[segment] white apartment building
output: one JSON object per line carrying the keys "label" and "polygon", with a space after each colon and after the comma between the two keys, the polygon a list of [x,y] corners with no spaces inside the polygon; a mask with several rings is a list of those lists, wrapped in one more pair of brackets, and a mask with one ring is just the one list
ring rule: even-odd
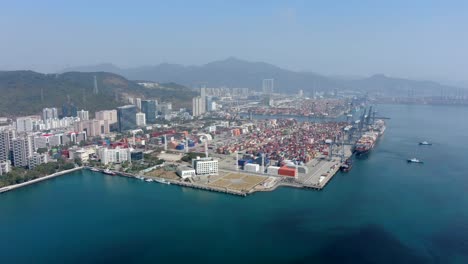
{"label": "white apartment building", "polygon": [[34,122],[33,118],[29,117],[18,117],[16,120],[16,129],[18,133],[25,132],[32,132],[34,128],[33,123]]}
{"label": "white apartment building", "polygon": [[206,103],[205,105],[206,100],[200,96],[196,97],[194,97],[192,101],[192,112],[194,117],[200,116],[204,114],[206,110]]}
{"label": "white apartment building", "polygon": [[58,113],[57,108],[44,108],[42,113],[42,119],[44,120],[53,119],[57,119],[58,117]]}
{"label": "white apartment building", "polygon": [[26,137],[24,138],[16,138],[12,139],[13,161],[13,165],[16,167],[27,167],[28,165],[28,160],[31,155],[32,155],[33,151],[33,145],[32,141],[30,137]]}
{"label": "white apartment building", "polygon": [[77,117],[82,121],[90,120],[89,119],[89,111],[86,111],[82,109],[83,110],[77,111]]}
{"label": "white apartment building", "polygon": [[106,165],[110,163],[121,163],[125,161],[127,161],[131,162],[131,150],[128,148],[120,148],[118,147],[114,149],[102,148],[98,149],[98,154],[102,164]]}
{"label": "white apartment building", "polygon": [[141,110],[141,98],[136,98],[135,103],[136,107],[137,105],[138,110]]}
{"label": "white apartment building", "polygon": [[192,160],[192,167],[194,168],[197,175],[218,175],[218,168],[219,170],[218,160],[214,160],[213,158],[198,158]]}
{"label": "white apartment building", "polygon": [[140,113],[136,113],[136,124],[139,128],[140,127],[146,126],[146,114],[141,112]]}
{"label": "white apartment building", "polygon": [[9,160],[1,162],[0,163],[0,176],[7,173],[11,171],[11,164]]}
{"label": "white apartment building", "polygon": [[30,170],[35,168],[36,167],[41,164],[47,163],[49,160],[47,153],[41,154],[37,153],[33,153],[28,159],[28,167]]}
{"label": "white apartment building", "polygon": [[9,158],[10,151],[12,148],[12,139],[16,137],[16,130],[12,129],[13,128],[9,128],[7,129],[0,130],[0,162],[5,162],[10,159]]}
{"label": "white apartment building", "polygon": [[34,137],[34,146],[36,150],[39,148],[47,148],[62,145],[62,138],[63,134],[45,134],[41,135],[38,135]]}

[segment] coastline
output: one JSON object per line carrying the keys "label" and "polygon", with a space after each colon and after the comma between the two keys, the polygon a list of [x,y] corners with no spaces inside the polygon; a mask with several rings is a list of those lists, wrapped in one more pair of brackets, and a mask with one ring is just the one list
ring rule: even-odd
{"label": "coastline", "polygon": [[11,185],[0,188],[0,193],[3,193],[26,186],[56,177],[59,176],[83,169],[85,167],[77,167],[75,168],[58,172],[35,179],[25,182],[13,185]]}

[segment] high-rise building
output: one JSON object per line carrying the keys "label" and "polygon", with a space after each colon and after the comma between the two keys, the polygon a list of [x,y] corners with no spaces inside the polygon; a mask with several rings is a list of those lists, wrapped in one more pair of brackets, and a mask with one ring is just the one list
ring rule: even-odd
{"label": "high-rise building", "polygon": [[43,112],[42,116],[43,120],[54,119],[58,118],[58,115],[57,108],[44,108],[42,114]]}
{"label": "high-rise building", "polygon": [[137,109],[135,105],[125,105],[127,106],[118,107],[117,110],[118,124],[118,128],[119,132],[122,132],[128,130],[134,129],[137,127],[136,124],[136,119]]}
{"label": "high-rise building", "polygon": [[200,87],[200,95],[203,99],[206,98],[207,94],[207,89],[206,87],[202,87],[201,89]]}
{"label": "high-rise building", "polygon": [[134,98],[130,97],[128,99],[128,103],[133,104],[135,104],[135,102]]}
{"label": "high-rise building", "polygon": [[67,103],[62,106],[62,117],[76,117],[77,115],[77,107],[72,103]]}
{"label": "high-rise building", "polygon": [[75,130],[76,131],[86,131],[86,135],[89,137],[94,137],[99,136],[110,133],[110,128],[109,121],[105,120],[100,120],[94,119],[92,120],[87,120],[78,122],[74,124]]}
{"label": "high-rise building", "polygon": [[172,110],[172,103],[168,102],[164,102],[166,103],[161,103],[157,105],[158,112],[159,110],[163,115],[170,114],[170,113]]}
{"label": "high-rise building", "polygon": [[156,115],[157,109],[157,105],[158,105],[156,100],[142,100],[141,103],[141,110],[146,116],[146,122],[149,123],[155,123],[157,114]]}
{"label": "high-rise building", "polygon": [[262,83],[262,89],[264,94],[268,95],[273,93],[274,91],[274,79],[264,79]]}
{"label": "high-rise building", "polygon": [[205,104],[206,100],[205,100],[200,96],[196,97],[194,97],[192,101],[192,115],[195,117],[200,116],[204,114],[206,110],[206,106]]}
{"label": "high-rise building", "polygon": [[146,117],[145,113],[140,112],[136,114],[136,125],[139,127],[145,126],[146,124]]}
{"label": "high-rise building", "polygon": [[18,167],[27,167],[28,165],[28,160],[31,155],[32,155],[33,151],[33,145],[32,141],[30,137],[20,137],[12,139],[13,162],[13,166]]}
{"label": "high-rise building", "polygon": [[117,117],[117,110],[105,110],[101,111],[95,112],[95,118],[98,120],[107,120],[109,123],[109,125],[113,124],[118,122]]}
{"label": "high-rise building", "polygon": [[16,120],[16,129],[18,133],[25,132],[32,132],[33,130],[33,122],[34,120],[30,117],[18,117]]}
{"label": "high-rise building", "polygon": [[89,120],[89,111],[86,111],[82,109],[83,110],[77,111],[77,117],[80,118],[81,121],[84,121]]}
{"label": "high-rise building", "polygon": [[138,110],[141,110],[141,102],[142,102],[141,98],[136,98],[135,103],[136,107],[137,105]]}
{"label": "high-rise building", "polygon": [[300,91],[299,89],[298,97],[302,97],[301,98],[304,96],[302,88]]}
{"label": "high-rise building", "polygon": [[16,137],[16,130],[12,129],[3,129],[5,130],[0,130],[0,162],[5,162],[10,159],[10,151],[12,148],[12,139]]}

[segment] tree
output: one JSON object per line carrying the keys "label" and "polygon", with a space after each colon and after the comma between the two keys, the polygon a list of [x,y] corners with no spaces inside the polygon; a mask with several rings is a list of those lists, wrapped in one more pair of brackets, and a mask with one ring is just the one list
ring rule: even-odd
{"label": "tree", "polygon": [[41,154],[49,152],[48,151],[48,149],[46,148],[38,148],[37,151],[37,153]]}
{"label": "tree", "polygon": [[78,165],[78,166],[82,166],[83,163],[82,162],[81,158],[77,157],[74,159],[74,163]]}

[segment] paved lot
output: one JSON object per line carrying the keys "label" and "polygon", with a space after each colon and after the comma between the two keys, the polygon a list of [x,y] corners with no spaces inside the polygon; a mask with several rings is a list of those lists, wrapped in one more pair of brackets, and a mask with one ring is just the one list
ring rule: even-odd
{"label": "paved lot", "polygon": [[214,181],[210,182],[208,185],[216,187],[226,188],[229,189],[243,191],[249,191],[259,184],[265,181],[267,177],[252,175],[243,174],[237,173],[229,173],[224,176],[219,178]]}

